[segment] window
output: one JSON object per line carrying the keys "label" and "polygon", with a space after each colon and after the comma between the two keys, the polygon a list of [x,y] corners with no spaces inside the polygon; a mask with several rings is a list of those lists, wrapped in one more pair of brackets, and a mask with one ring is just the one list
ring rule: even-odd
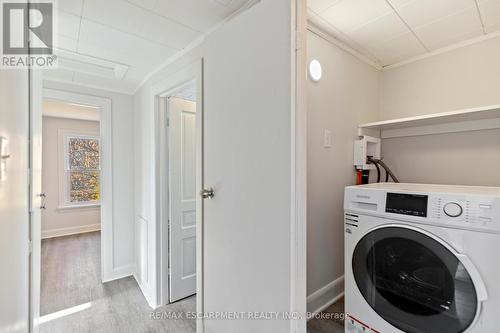
{"label": "window", "polygon": [[77,206],[99,204],[100,200],[100,140],[98,137],[85,135],[76,135],[66,134],[64,141],[64,157],[65,161],[64,190],[64,206]]}

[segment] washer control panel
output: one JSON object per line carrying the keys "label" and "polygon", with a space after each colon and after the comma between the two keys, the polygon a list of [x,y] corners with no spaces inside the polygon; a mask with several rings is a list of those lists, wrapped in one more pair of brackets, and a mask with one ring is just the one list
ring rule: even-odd
{"label": "washer control panel", "polygon": [[359,186],[348,186],[345,191],[344,208],[347,213],[358,214],[367,214],[410,222],[429,224],[433,224],[455,228],[485,232],[492,232],[500,234],[500,187],[453,186],[403,183],[379,183]]}
{"label": "washer control panel", "polygon": [[431,195],[429,202],[429,217],[439,223],[445,223],[449,225],[460,227],[465,227],[479,229],[500,231],[499,209],[497,199],[492,197],[468,197],[445,195]]}
{"label": "washer control panel", "polygon": [[463,213],[463,207],[458,203],[453,202],[449,202],[444,205],[443,210],[446,215],[450,217],[458,217],[462,215]]}

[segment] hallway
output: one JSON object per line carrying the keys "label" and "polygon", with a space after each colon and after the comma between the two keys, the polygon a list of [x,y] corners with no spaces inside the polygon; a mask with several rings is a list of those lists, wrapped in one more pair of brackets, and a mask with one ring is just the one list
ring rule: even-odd
{"label": "hallway", "polygon": [[[81,234],[42,240],[41,306],[41,324],[40,328],[41,333],[92,332],[156,332],[186,333],[195,332],[195,320],[177,319],[149,319],[152,311],[141,292],[134,278],[129,277],[103,284],[100,280],[100,232]],[[187,312],[194,312],[196,307],[196,297],[191,297],[176,303],[156,309],[154,313]]]}

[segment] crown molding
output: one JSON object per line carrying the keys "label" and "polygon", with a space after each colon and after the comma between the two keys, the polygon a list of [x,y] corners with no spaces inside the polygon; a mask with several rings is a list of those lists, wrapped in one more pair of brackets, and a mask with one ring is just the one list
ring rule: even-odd
{"label": "crown molding", "polygon": [[248,0],[243,6],[228,17],[223,20],[202,34],[184,48],[168,58],[154,70],[147,74],[144,78],[134,90],[133,94],[136,94],[146,83],[149,80],[156,74],[160,72],[176,61],[180,59],[184,56],[198,47],[205,41],[206,37],[210,35],[233,19],[240,15],[258,3],[263,0]]}
{"label": "crown molding", "polygon": [[382,66],[374,61],[338,39],[325,31],[313,23],[309,21],[308,22],[307,30],[330,43],[338,47],[347,52],[359,60],[369,65],[377,70],[381,71],[383,68]]}
{"label": "crown molding", "polygon": [[439,55],[446,53],[472,45],[476,44],[492,39],[500,37],[500,30],[495,32],[491,33],[478,37],[461,42],[445,47],[405,60],[394,64],[388,65],[383,67],[383,71],[386,71],[416,62]]}

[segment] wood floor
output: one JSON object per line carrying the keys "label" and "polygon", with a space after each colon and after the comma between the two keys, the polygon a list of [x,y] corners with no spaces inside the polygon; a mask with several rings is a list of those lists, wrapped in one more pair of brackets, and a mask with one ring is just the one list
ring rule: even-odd
{"label": "wood floor", "polygon": [[[100,277],[100,232],[96,232],[71,236],[42,240],[41,304],[42,323],[40,327],[40,333],[80,333],[93,332],[120,333],[130,332],[139,333],[143,332],[190,333],[195,333],[195,321],[187,319],[158,319],[151,319],[152,311],[141,292],[134,278],[130,277],[102,284]],[[196,308],[196,298],[192,297],[176,303],[156,309],[154,313],[177,313],[194,312]]]}
{"label": "wood floor", "polygon": [[335,303],[325,310],[324,309],[323,314],[329,314],[331,318],[327,319],[321,319],[321,318],[309,320],[307,326],[307,333],[344,333],[344,323],[343,319],[344,311],[344,299],[342,299]]}
{"label": "wood floor", "polygon": [[[134,278],[130,277],[103,284],[100,277],[100,232],[89,233],[43,240],[42,245],[41,300],[41,318],[46,321],[40,325],[40,333],[85,333],[89,332],[118,333],[132,332],[137,333],[147,332],[184,333],[195,333],[196,321],[187,319],[151,319],[152,312],[140,290]],[[342,319],[311,319],[308,323],[307,333],[344,333],[344,328]],[[196,311],[196,297],[191,297],[176,303],[156,309],[154,313],[166,314],[192,312]],[[323,313],[335,314],[331,317],[337,317],[343,313],[344,306],[343,299],[328,308]]]}

